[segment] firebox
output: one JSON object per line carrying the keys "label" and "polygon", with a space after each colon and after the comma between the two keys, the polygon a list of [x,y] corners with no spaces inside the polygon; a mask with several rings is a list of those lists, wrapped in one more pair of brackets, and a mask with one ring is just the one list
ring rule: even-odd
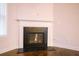
{"label": "firebox", "polygon": [[48,28],[46,27],[24,27],[23,30],[23,50],[24,52],[33,51],[42,50],[46,50],[47,48],[47,38],[48,34],[47,36],[48,30]]}

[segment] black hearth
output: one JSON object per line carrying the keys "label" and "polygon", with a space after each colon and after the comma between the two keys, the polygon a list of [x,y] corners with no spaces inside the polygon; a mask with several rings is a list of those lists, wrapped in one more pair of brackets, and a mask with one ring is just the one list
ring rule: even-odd
{"label": "black hearth", "polygon": [[48,28],[46,27],[24,27],[23,30],[23,50],[24,52],[31,51],[44,50],[48,49],[47,48],[47,36]]}

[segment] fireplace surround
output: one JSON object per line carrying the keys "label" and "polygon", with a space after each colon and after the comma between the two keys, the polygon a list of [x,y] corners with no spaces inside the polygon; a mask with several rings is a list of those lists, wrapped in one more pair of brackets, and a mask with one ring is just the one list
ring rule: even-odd
{"label": "fireplace surround", "polygon": [[24,27],[23,30],[23,50],[24,52],[33,51],[42,50],[46,50],[47,48],[47,34],[48,28],[46,27]]}
{"label": "fireplace surround", "polygon": [[[23,35],[24,29],[24,27],[28,27],[27,28],[31,27],[35,28],[33,27],[46,28],[47,28],[47,47],[52,46],[53,46],[53,21],[49,21],[41,20],[29,20],[19,19],[18,22],[18,45],[17,49],[18,47],[18,52],[24,52],[24,48],[23,50],[24,44],[24,35],[23,37],[24,33]],[[38,39],[42,38],[41,39],[45,37],[41,37],[40,36],[43,36],[44,34],[44,32],[37,32],[40,34],[34,33],[28,33],[32,35],[28,35],[33,37],[32,38],[34,38],[36,40],[35,37],[39,37],[41,38]],[[30,41],[30,43],[33,43],[35,41],[31,40],[33,41]],[[30,39],[31,39],[31,38],[27,38]],[[40,40],[39,43],[41,42]],[[35,44],[36,43],[38,42],[35,42]]]}

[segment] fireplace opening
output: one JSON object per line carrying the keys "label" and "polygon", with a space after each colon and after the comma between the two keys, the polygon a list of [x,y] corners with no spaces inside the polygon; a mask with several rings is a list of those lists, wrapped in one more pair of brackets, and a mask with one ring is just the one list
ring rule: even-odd
{"label": "fireplace opening", "polygon": [[48,28],[46,27],[24,27],[23,30],[23,50],[24,52],[31,51],[44,50],[48,49],[47,48],[47,38]]}

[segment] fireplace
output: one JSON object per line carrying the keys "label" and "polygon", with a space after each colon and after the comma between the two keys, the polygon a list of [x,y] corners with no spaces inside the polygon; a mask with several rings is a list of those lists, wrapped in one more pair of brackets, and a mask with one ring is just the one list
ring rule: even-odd
{"label": "fireplace", "polygon": [[33,51],[42,50],[46,50],[47,48],[47,38],[48,34],[47,36],[48,30],[48,28],[46,27],[23,27],[23,50],[24,52]]}
{"label": "fireplace", "polygon": [[18,47],[17,45],[18,52],[22,52],[27,51],[25,52],[30,51],[43,50],[47,50],[45,49],[50,50],[48,48],[51,46],[53,46],[53,25],[52,21],[48,21],[38,20],[27,20],[19,19],[18,22],[18,41],[17,39],[18,43]]}

